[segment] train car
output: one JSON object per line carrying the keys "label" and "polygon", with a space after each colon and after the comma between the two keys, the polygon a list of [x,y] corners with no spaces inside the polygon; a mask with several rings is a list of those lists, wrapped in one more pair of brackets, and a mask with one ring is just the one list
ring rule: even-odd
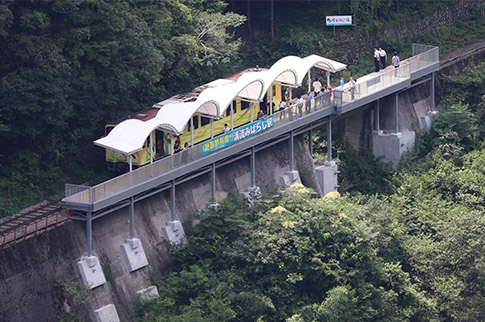
{"label": "train car", "polygon": [[[272,91],[268,90],[262,102],[253,105],[252,120],[251,115],[250,103],[239,100],[234,100],[232,106],[233,111],[232,122],[234,129],[257,119],[258,112],[261,110],[266,115],[270,114],[267,103],[270,99],[270,93],[273,93],[273,112],[277,111],[279,103],[283,97],[282,86],[278,84],[272,84]],[[132,155],[132,163],[133,167],[137,167],[142,166],[151,162],[151,151],[153,151],[153,160],[157,160],[172,154],[171,135],[159,130],[154,130],[151,134],[153,149],[150,148],[150,137],[146,139],[142,150],[137,152]],[[118,124],[128,119],[137,119],[143,121],[147,121],[156,117],[159,110],[164,104],[164,102],[185,102],[197,99],[198,95],[205,89],[211,86],[210,83],[196,88],[190,92],[176,95],[160,103],[156,104],[152,107],[132,114],[129,117],[116,120],[105,125],[105,136]],[[198,144],[211,138],[211,123],[209,118],[195,114],[192,119],[194,129],[193,138],[194,144]],[[129,157],[122,153],[105,148],[107,166],[109,170],[123,172],[129,170]],[[213,121],[213,135],[217,136],[223,133],[223,129],[226,123],[231,128],[231,106],[229,106],[222,118]],[[192,135],[190,129],[189,122],[185,127],[184,133],[180,136],[180,147],[182,147],[187,143],[190,147],[192,140]],[[251,68],[226,78],[227,80],[236,81],[243,73],[263,71],[268,69],[255,68]]]}

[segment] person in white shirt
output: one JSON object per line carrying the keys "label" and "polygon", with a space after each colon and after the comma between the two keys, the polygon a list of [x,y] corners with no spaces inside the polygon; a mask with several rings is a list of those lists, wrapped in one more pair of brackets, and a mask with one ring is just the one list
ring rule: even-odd
{"label": "person in white shirt", "polygon": [[231,131],[232,130],[228,127],[227,123],[224,124],[223,133],[227,133]]}
{"label": "person in white shirt", "polygon": [[375,46],[374,48],[374,58],[375,68],[375,72],[379,72],[380,68],[379,66],[380,56],[379,51]]}
{"label": "person in white shirt", "polygon": [[313,83],[314,93],[315,96],[318,96],[321,92],[322,84],[320,83],[318,78],[317,77]]}
{"label": "person in white shirt", "polygon": [[379,48],[379,52],[380,60],[382,65],[382,69],[385,69],[386,67],[387,53],[381,48]]}

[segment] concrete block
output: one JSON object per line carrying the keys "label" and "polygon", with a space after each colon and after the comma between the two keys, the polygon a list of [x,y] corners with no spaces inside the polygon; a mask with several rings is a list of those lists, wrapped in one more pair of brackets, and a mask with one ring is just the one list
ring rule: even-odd
{"label": "concrete block", "polygon": [[159,294],[157,289],[156,286],[150,286],[148,287],[143,289],[136,292],[140,297],[141,300],[144,301],[148,301],[159,297]]}
{"label": "concrete block", "polygon": [[296,183],[300,183],[301,185],[301,180],[299,174],[299,172],[295,170],[291,171],[287,171],[284,175],[280,176],[280,181],[283,187],[287,187],[292,185]]}
{"label": "concrete block", "polygon": [[109,304],[107,305],[102,307],[94,311],[95,312],[96,320],[98,322],[120,322],[119,316],[118,316],[116,308],[113,304]]}
{"label": "concrete block", "polygon": [[395,168],[397,167],[400,161],[403,154],[408,151],[413,151],[414,147],[415,139],[415,131],[405,131],[397,133],[383,133],[383,131],[374,131],[372,135],[373,141],[373,152],[376,157],[383,157],[383,162],[392,162],[392,166]]}
{"label": "concrete block", "polygon": [[85,286],[91,289],[93,289],[106,283],[106,280],[99,261],[96,256],[83,256],[79,262],[77,263]]}
{"label": "concrete block", "polygon": [[132,239],[126,239],[125,243],[120,246],[126,262],[128,267],[129,271],[132,272],[148,265],[147,257],[146,256],[141,241],[137,237]]}
{"label": "concrete block", "polygon": [[183,227],[180,221],[176,220],[174,221],[168,221],[166,225],[162,230],[162,233],[165,240],[172,244],[178,245],[187,243]]}
{"label": "concrete block", "polygon": [[330,192],[337,191],[338,185],[338,169],[337,164],[333,161],[325,162],[325,164],[315,168],[316,176],[323,196]]}

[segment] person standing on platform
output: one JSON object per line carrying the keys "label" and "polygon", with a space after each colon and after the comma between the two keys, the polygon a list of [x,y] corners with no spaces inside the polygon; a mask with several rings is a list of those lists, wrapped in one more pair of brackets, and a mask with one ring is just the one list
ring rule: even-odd
{"label": "person standing on platform", "polygon": [[380,58],[379,50],[375,47],[374,48],[374,56],[375,68],[375,72],[379,72],[380,68],[379,66]]}
{"label": "person standing on platform", "polygon": [[345,78],[341,77],[340,82],[340,88],[343,89],[345,82],[344,83],[344,79]]}
{"label": "person standing on platform", "polygon": [[355,96],[355,91],[356,83],[354,78],[352,77],[350,77],[349,85],[351,96],[351,100],[354,100]]}
{"label": "person standing on platform", "polygon": [[322,85],[318,78],[317,77],[313,83],[314,93],[315,97],[319,95],[321,92]]}
{"label": "person standing on platform", "polygon": [[380,60],[382,65],[382,69],[385,69],[386,67],[387,53],[381,48],[379,48],[379,52]]}
{"label": "person standing on platform", "polygon": [[397,53],[398,52],[394,52],[394,57],[393,55],[392,60],[391,62],[393,67],[394,65],[394,68],[398,68],[400,65],[400,59]]}

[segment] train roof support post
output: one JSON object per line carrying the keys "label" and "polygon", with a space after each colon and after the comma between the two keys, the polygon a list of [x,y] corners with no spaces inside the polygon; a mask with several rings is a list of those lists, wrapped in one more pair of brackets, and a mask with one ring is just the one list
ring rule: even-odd
{"label": "train roof support post", "polygon": [[308,92],[312,91],[311,90],[311,70],[308,70],[307,77],[308,75]]}
{"label": "train roof support post", "polygon": [[230,112],[231,116],[231,131],[234,130],[234,111],[233,107],[234,105],[234,101],[231,101],[231,108],[230,106],[231,110]]}
{"label": "train roof support post", "polygon": [[214,137],[214,131],[213,118],[210,118],[211,132],[211,139],[215,138]]}
{"label": "train roof support post", "polygon": [[190,124],[191,140],[191,147],[195,146],[194,145],[194,132],[193,117],[190,120]]}
{"label": "train roof support post", "polygon": [[270,109],[269,111],[269,115],[272,115],[273,113],[273,83],[270,87],[270,100],[269,105]]}

